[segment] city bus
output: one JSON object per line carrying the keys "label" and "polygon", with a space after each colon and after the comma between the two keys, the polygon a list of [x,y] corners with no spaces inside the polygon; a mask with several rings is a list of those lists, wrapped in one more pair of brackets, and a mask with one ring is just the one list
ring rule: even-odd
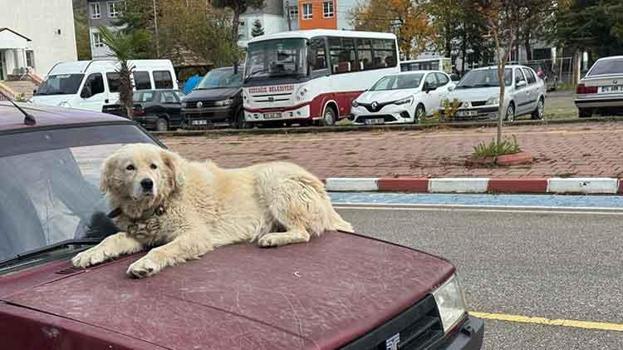
{"label": "city bus", "polygon": [[400,71],[396,38],[394,34],[384,33],[330,30],[306,30],[277,33],[254,38],[248,41],[243,84],[243,104],[246,122],[252,124],[291,124],[295,123],[333,125],[336,121],[349,115],[352,101],[382,77]]}

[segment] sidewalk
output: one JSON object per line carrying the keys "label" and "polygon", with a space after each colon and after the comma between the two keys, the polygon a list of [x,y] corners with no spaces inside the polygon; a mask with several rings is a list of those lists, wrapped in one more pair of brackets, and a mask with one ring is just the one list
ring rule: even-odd
{"label": "sidewalk", "polygon": [[163,137],[162,141],[172,149],[191,159],[198,160],[211,159],[225,167],[239,167],[262,161],[286,160],[300,164],[321,178],[334,177],[388,177],[403,176],[428,177],[623,177],[623,123],[609,122],[538,126],[516,126],[504,127],[505,136],[516,135],[522,149],[532,153],[536,159],[535,164],[498,168],[472,168],[465,166],[465,161],[472,151],[473,146],[482,141],[489,141],[495,137],[495,128],[401,131],[330,133],[279,135],[251,135],[202,137]]}

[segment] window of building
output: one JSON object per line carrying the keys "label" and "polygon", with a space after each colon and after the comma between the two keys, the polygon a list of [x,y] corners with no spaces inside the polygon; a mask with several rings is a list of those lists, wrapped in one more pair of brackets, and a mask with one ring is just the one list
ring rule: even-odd
{"label": "window of building", "polygon": [[302,16],[303,20],[307,20],[312,19],[313,16],[312,3],[306,3],[304,4],[303,5],[303,12]]}
{"label": "window of building", "polygon": [[135,71],[133,73],[135,88],[137,90],[148,90],[152,88],[151,86],[151,82],[149,72],[145,71]]}
{"label": "window of building", "polygon": [[157,89],[172,89],[173,87],[173,83],[171,75],[169,71],[155,71],[154,70],[153,75],[156,90]]}
{"label": "window of building", "polygon": [[97,19],[101,18],[101,13],[100,4],[97,2],[93,2],[95,3],[90,3],[90,15],[92,19]]}
{"label": "window of building", "polygon": [[107,3],[108,7],[108,17],[112,18],[116,18],[120,16],[121,14],[121,6],[120,2],[116,1],[111,1]]}
{"label": "window of building", "polygon": [[34,50],[26,50],[26,63],[27,67],[35,68]]}
{"label": "window of building", "polygon": [[298,5],[291,5],[293,6],[289,6],[289,10],[290,18],[293,19],[297,19],[298,17]]}
{"label": "window of building", "polygon": [[328,1],[324,1],[323,4],[323,17],[326,18],[330,18],[334,17],[334,5],[332,0]]}
{"label": "window of building", "polygon": [[115,72],[108,72],[110,73],[106,73],[106,76],[110,92],[119,92],[120,82],[119,73]]}
{"label": "window of building", "polygon": [[103,47],[104,47],[104,44],[102,38],[101,33],[97,32],[93,32],[92,35],[93,46],[98,48]]}

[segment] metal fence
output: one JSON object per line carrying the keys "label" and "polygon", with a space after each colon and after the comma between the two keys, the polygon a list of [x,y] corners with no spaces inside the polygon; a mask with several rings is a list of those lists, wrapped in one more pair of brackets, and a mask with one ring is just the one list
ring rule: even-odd
{"label": "metal fence", "polygon": [[560,57],[562,58],[533,60],[525,62],[521,62],[521,64],[531,67],[537,72],[542,71],[544,75],[544,79],[549,89],[553,90],[565,86],[575,86],[574,71],[574,57]]}

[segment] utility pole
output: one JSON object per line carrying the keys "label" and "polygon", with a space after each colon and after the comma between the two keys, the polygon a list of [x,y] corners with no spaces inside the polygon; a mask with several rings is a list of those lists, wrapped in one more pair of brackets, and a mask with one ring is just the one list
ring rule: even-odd
{"label": "utility pole", "polygon": [[292,29],[291,21],[290,8],[289,1],[286,1],[285,4],[286,10],[285,8],[287,15],[288,31],[291,31]]}
{"label": "utility pole", "polygon": [[156,0],[152,0],[153,5],[154,25],[155,34],[156,40],[156,54],[157,58],[160,58],[159,36],[158,26]]}

